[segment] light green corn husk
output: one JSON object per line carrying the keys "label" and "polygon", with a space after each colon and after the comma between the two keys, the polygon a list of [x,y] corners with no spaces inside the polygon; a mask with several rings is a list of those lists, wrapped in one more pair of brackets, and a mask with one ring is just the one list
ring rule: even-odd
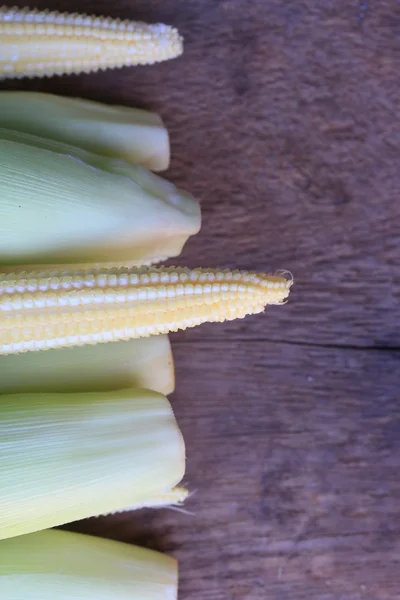
{"label": "light green corn husk", "polygon": [[199,231],[201,224],[200,206],[193,197],[179,190],[172,184],[152,172],[124,161],[99,156],[49,140],[7,130],[0,130],[0,265],[10,265],[14,271],[17,265],[29,265],[30,270],[58,264],[77,264],[96,267],[104,266],[146,264],[179,255],[188,238]]}
{"label": "light green corn husk", "polygon": [[169,168],[170,154],[170,146],[168,132],[159,115],[149,111],[121,106],[109,105],[92,101],[37,92],[14,91],[0,91],[0,127],[36,135],[79,147],[96,154],[123,159],[155,171],[161,171]]}
{"label": "light green corn husk", "polygon": [[[121,391],[77,394],[18,394],[0,396],[0,539],[21,535],[101,514],[142,507],[169,503],[173,489],[181,480],[185,471],[185,445],[168,400],[158,393],[146,390],[130,389]],[[185,489],[177,501],[185,497]]]}
{"label": "light green corn husk", "polygon": [[16,355],[0,356],[0,394],[10,394],[26,392],[70,392],[103,391],[136,387],[150,389],[168,396],[174,391],[175,383],[173,357],[169,340],[167,335],[160,335],[136,340],[52,350],[45,352],[33,352]]}
{"label": "light green corn husk", "polygon": [[131,545],[92,536],[57,530],[48,530],[7,540],[0,541],[0,599],[6,600],[176,600],[178,585],[178,565],[175,559],[161,553]]}

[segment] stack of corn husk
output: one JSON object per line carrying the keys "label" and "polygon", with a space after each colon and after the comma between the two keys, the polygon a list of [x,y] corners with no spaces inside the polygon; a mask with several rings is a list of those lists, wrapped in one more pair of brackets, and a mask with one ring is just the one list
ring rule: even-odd
{"label": "stack of corn husk", "polygon": [[[174,363],[168,333],[208,321],[224,321],[263,311],[266,305],[284,303],[293,280],[285,274],[267,275],[252,272],[151,266],[180,255],[189,238],[201,230],[201,213],[198,201],[156,173],[169,168],[170,139],[160,115],[148,111],[47,94],[27,92],[0,92],[0,541],[0,597],[6,600],[71,598],[172,600],[177,597],[178,569],[176,560],[153,551],[51,528],[84,518],[146,507],[180,506],[189,494],[181,484],[185,471],[185,445],[168,397],[175,389]],[[181,54],[181,38],[172,28],[53,13],[3,8],[0,12],[0,68],[4,76],[49,75],[152,62]],[[65,46],[71,51],[66,61]]]}

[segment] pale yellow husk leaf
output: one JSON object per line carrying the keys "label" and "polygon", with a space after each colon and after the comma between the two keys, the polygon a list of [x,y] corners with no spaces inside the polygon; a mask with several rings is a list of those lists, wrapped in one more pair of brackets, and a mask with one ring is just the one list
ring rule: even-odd
{"label": "pale yellow husk leaf", "polygon": [[112,343],[51,350],[47,352],[32,352],[15,355],[0,356],[0,394],[10,394],[26,392],[76,392],[103,391],[137,387],[151,389],[167,396],[174,391],[175,383],[174,361],[168,336],[162,335],[135,340]]}
{"label": "pale yellow husk leaf", "polygon": [[201,225],[201,213],[199,204],[193,197],[179,190],[172,184],[148,170],[124,161],[100,156],[51,140],[4,129],[0,133],[0,270],[19,265],[28,265],[37,270],[39,265],[69,264],[74,263],[99,265],[99,263],[144,264],[180,254],[189,237],[197,233]]}
{"label": "pale yellow husk leaf", "polygon": [[176,600],[178,585],[178,565],[175,559],[159,552],[123,543],[60,530],[46,530],[0,542],[0,599],[5,600],[119,600]]}
{"label": "pale yellow husk leaf", "polygon": [[15,394],[0,396],[0,539],[22,535],[89,517],[121,510],[151,505],[151,498],[163,497],[170,492],[181,480],[185,471],[185,445],[168,400],[160,394],[149,390],[130,389],[111,392],[101,392],[78,394]]}
{"label": "pale yellow husk leaf", "polygon": [[152,111],[102,103],[93,101],[38,92],[18,91],[0,91],[0,127],[53,140],[97,154],[125,160],[155,171],[161,171],[168,168],[170,159],[170,145],[168,132],[160,116]]}

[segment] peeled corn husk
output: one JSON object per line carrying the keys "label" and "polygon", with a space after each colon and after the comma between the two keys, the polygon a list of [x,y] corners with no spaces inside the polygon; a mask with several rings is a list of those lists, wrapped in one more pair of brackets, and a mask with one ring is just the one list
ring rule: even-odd
{"label": "peeled corn husk", "polygon": [[6,270],[5,264],[14,270],[18,264],[39,270],[43,265],[74,264],[90,266],[146,264],[179,255],[188,238],[199,231],[201,224],[200,206],[193,197],[179,190],[172,184],[148,170],[123,161],[92,154],[42,138],[38,140],[27,134],[2,129],[0,133],[0,271]]}
{"label": "peeled corn husk", "polygon": [[106,69],[113,69],[137,65],[149,65],[179,57],[183,51],[183,39],[176,28],[163,23],[150,24],[124,19],[113,19],[107,16],[92,15],[83,13],[73,13],[25,8],[0,6],[0,78],[42,77],[93,72]]}
{"label": "peeled corn husk", "polygon": [[16,355],[0,356],[0,394],[10,394],[26,392],[89,392],[113,390],[134,387],[151,389],[167,396],[174,391],[175,383],[173,356],[168,336],[160,335],[129,341],[51,350],[44,352],[33,352]]}
{"label": "peeled corn husk", "polygon": [[197,326],[206,322],[221,322],[264,312],[266,305],[280,305],[285,303],[294,280],[291,274],[286,272],[270,275],[264,273],[211,269],[193,269],[174,267],[142,267],[134,269],[119,269],[90,272],[85,271],[56,273],[50,275],[18,273],[0,274],[0,354],[6,355],[143,338]]}
{"label": "peeled corn husk", "polygon": [[89,517],[112,512],[160,504],[157,496],[168,499],[171,491],[182,479],[185,469],[185,445],[168,400],[160,394],[149,390],[130,389],[118,391],[75,394],[13,394],[0,396],[0,539],[18,536]]}
{"label": "peeled corn husk", "polygon": [[60,530],[48,530],[7,540],[0,541],[0,598],[6,600],[97,600],[176,600],[178,584],[178,562],[173,558],[158,552],[123,543]]}
{"label": "peeled corn husk", "polygon": [[125,160],[155,171],[161,171],[168,168],[170,159],[170,148],[168,132],[160,116],[156,113],[145,110],[115,105],[110,105],[78,98],[71,98],[38,92],[18,91],[0,91],[0,127],[32,134],[81,148],[93,153]]}

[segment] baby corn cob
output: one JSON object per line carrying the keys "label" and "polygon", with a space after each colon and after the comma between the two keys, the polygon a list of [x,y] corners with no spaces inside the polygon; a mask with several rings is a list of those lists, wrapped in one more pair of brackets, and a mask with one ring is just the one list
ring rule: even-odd
{"label": "baby corn cob", "polygon": [[185,445],[170,405],[165,397],[149,390],[129,389],[110,392],[94,392],[79,394],[14,394],[0,396],[0,539],[21,535],[89,517],[112,512],[182,501],[188,492],[175,486],[181,481],[185,471]]}
{"label": "baby corn cob", "polygon": [[58,530],[48,530],[7,540],[0,541],[0,597],[5,600],[101,600],[177,600],[178,576],[178,565],[175,559],[155,551],[101,538]]}
{"label": "baby corn cob", "polygon": [[13,91],[1,91],[0,96],[0,127],[58,141],[73,147],[79,147],[92,153],[122,159],[155,171],[160,171],[168,168],[170,159],[170,148],[168,132],[158,114],[144,110],[104,104],[97,102],[36,92]]}
{"label": "baby corn cob", "polygon": [[262,312],[267,304],[282,304],[288,296],[292,281],[284,275],[267,275],[258,273],[211,269],[163,268],[142,268],[136,269],[112,269],[104,271],[54,273],[50,276],[31,273],[0,274],[0,354],[10,354],[28,351],[83,345],[145,337],[194,326],[208,321],[213,322],[242,318],[249,314]]}
{"label": "baby corn cob", "polygon": [[114,263],[126,265],[150,263],[180,254],[189,236],[196,234],[201,227],[201,213],[199,204],[193,197],[177,189],[174,185],[148,170],[123,161],[93,154],[67,144],[3,128],[0,132],[0,272],[2,264],[15,265],[34,264],[37,271],[39,265],[82,263],[91,266],[109,266]]}
{"label": "baby corn cob", "polygon": [[17,78],[25,76],[38,77],[86,72],[135,65],[146,65],[175,58],[182,54],[182,39],[177,30],[164,24],[152,24],[84,15],[24,9],[2,6],[0,10],[0,75],[5,78]]}
{"label": "baby corn cob", "polygon": [[175,383],[173,356],[168,336],[160,335],[135,340],[118,342],[111,344],[101,344],[52,350],[45,352],[29,352],[17,355],[0,356],[0,394],[10,394],[26,392],[67,392],[106,391],[133,387],[151,389],[167,396],[174,391]]}

